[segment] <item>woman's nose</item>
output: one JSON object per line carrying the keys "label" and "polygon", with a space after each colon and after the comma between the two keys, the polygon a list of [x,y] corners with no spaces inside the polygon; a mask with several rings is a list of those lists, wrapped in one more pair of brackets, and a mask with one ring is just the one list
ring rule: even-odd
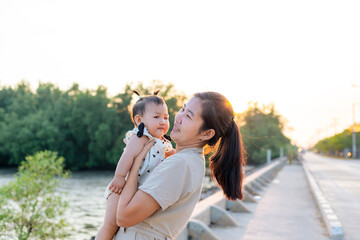
{"label": "woman's nose", "polygon": [[179,123],[180,125],[182,121],[181,113],[177,113],[175,117],[175,122]]}

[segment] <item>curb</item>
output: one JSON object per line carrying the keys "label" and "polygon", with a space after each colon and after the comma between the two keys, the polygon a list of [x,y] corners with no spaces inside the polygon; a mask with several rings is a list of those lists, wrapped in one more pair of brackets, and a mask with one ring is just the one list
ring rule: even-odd
{"label": "curb", "polygon": [[326,225],[328,232],[330,236],[331,240],[344,240],[344,231],[341,223],[328,202],[313,176],[307,164],[306,160],[303,160],[302,163],[303,168],[312,193],[317,205],[320,210],[323,219]]}

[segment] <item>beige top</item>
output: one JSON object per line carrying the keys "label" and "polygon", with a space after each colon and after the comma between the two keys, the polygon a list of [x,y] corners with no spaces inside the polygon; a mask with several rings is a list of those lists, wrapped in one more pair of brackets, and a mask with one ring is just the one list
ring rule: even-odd
{"label": "beige top", "polygon": [[189,220],[201,194],[201,189],[205,172],[205,168],[203,152],[203,148],[187,148],[171,156],[158,165],[146,180],[139,188],[153,197],[159,204],[161,208],[143,222],[164,235],[173,238],[181,232]]}

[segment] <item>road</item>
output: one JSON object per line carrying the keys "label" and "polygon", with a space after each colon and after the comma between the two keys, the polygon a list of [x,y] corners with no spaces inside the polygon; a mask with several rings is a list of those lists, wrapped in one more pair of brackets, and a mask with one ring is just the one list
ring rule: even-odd
{"label": "road", "polygon": [[309,152],[303,155],[303,159],[308,163],[309,168],[331,206],[344,228],[345,240],[360,240],[360,230],[359,226],[360,220],[360,160],[348,160],[331,158],[322,156]]}

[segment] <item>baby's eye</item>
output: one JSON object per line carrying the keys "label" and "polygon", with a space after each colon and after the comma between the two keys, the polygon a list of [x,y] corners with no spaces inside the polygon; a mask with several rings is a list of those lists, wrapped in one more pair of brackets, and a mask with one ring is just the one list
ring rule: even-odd
{"label": "baby's eye", "polygon": [[187,115],[188,118],[191,119],[190,115]]}
{"label": "baby's eye", "polygon": [[168,117],[164,117],[165,120],[168,120]]}
{"label": "baby's eye", "polygon": [[154,116],[154,118],[158,119],[160,117],[158,116]]}

